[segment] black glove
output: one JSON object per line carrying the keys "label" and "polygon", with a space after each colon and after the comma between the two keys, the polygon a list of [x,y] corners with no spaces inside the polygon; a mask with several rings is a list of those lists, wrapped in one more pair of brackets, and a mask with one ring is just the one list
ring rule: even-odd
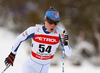
{"label": "black glove", "polygon": [[7,58],[4,60],[6,61],[4,61],[6,66],[12,65],[13,67],[13,63],[15,59],[15,54],[14,54],[11,52]]}
{"label": "black glove", "polygon": [[65,31],[62,33],[64,33],[63,36],[63,43],[64,45],[68,45],[68,34],[65,33]]}

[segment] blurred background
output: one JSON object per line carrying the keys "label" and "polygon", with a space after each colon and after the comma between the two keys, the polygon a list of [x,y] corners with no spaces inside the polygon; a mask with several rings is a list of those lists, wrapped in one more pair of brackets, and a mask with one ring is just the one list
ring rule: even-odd
{"label": "blurred background", "polygon": [[[0,46],[1,53],[0,56],[0,60],[1,58],[3,62],[5,58],[9,53],[11,48],[14,42],[14,41],[18,35],[29,27],[31,26],[35,26],[37,24],[43,24],[45,13],[49,8],[51,6],[53,6],[59,11],[60,15],[61,23],[60,21],[59,26],[65,28],[69,36],[69,43],[73,50],[71,58],[65,57],[65,62],[66,66],[64,67],[67,67],[66,72],[68,71],[71,73],[75,73],[72,71],[76,71],[79,73],[83,73],[81,72],[88,73],[86,71],[91,69],[91,73],[100,73],[100,0],[0,0],[0,40],[0,44],[3,46]],[[52,73],[54,73],[50,71],[54,69],[57,71],[56,68],[58,69],[58,66],[61,65],[61,63],[62,59],[62,50],[60,45],[54,57],[55,58],[53,58],[49,72]],[[31,40],[28,40],[24,45],[23,45],[26,49],[26,43],[28,44],[27,46],[28,46],[26,50],[25,54],[27,54],[25,59],[29,56],[31,48],[31,47],[29,44],[31,44]],[[78,72],[79,69],[82,71]],[[74,70],[71,70],[73,68],[74,66]],[[22,57],[24,57],[24,52],[23,55]],[[11,39],[13,39],[12,42],[11,41]],[[59,67],[61,70],[61,66]],[[62,72],[58,72],[56,73],[60,73]],[[9,46],[9,47],[6,46],[10,45]],[[20,51],[19,49],[18,53]],[[3,53],[6,52],[6,54]],[[4,57],[1,56],[4,55]],[[86,70],[84,69],[85,67],[86,69]],[[10,44],[9,41],[11,42]],[[6,37],[6,41],[5,39]],[[8,38],[9,40],[7,40]],[[5,50],[6,48],[7,50]],[[8,50],[8,52],[6,51]],[[0,61],[1,63],[1,59]]]}

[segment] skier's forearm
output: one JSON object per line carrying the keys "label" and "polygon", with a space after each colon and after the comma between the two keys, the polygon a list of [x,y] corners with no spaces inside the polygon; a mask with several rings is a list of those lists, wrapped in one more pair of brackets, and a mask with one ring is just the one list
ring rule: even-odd
{"label": "skier's forearm", "polygon": [[71,49],[70,45],[66,45],[68,46],[64,46],[65,52],[65,53],[69,58],[71,56],[72,52],[72,47]]}

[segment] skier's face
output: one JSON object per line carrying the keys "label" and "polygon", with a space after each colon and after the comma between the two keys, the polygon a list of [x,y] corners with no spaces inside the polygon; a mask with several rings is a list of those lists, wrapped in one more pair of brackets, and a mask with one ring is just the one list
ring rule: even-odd
{"label": "skier's face", "polygon": [[[53,21],[49,22],[48,20],[43,21],[45,22],[45,27],[49,32],[53,32],[57,26],[58,22],[51,22]],[[57,20],[55,19],[51,18],[54,20]]]}

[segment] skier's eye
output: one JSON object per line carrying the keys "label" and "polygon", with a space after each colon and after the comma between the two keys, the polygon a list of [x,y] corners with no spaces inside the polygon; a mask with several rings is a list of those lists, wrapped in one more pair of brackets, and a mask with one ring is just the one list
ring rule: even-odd
{"label": "skier's eye", "polygon": [[53,20],[48,17],[46,17],[47,22],[52,25],[52,24],[56,25],[60,22],[59,21]]}

